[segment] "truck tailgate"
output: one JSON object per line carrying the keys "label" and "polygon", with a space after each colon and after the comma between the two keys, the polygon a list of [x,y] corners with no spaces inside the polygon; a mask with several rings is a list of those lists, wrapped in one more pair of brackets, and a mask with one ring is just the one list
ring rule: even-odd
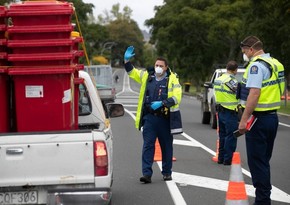
{"label": "truck tailgate", "polygon": [[65,133],[39,134],[0,136],[0,162],[1,166],[0,173],[0,187],[11,186],[36,185],[68,184],[89,183],[94,183],[94,173],[93,142],[92,132],[85,133]]}

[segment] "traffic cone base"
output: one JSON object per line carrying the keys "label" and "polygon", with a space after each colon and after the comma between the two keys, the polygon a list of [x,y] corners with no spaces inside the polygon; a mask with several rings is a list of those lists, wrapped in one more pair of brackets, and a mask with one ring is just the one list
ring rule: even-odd
{"label": "traffic cone base", "polygon": [[[160,146],[158,139],[156,139],[155,144],[155,150],[154,157],[154,161],[162,161],[162,154]],[[176,161],[176,158],[174,157],[173,156],[172,161]]]}
{"label": "traffic cone base", "polygon": [[[212,159],[214,162],[218,162],[219,150],[219,139],[218,139],[216,143],[216,154],[213,158],[212,156]],[[216,116],[215,114],[217,121],[217,129],[216,127],[217,136],[219,137],[219,121],[218,114],[216,111]]]}
{"label": "traffic cone base", "polygon": [[212,160],[215,162],[218,162],[219,150],[219,140],[217,140],[216,145],[217,149],[216,147],[216,154],[213,158],[212,156]]}
{"label": "traffic cone base", "polygon": [[236,182],[230,181],[229,183],[228,190],[226,195],[226,199],[229,200],[247,200],[248,198],[246,193],[245,184],[244,182]]}
{"label": "traffic cone base", "polygon": [[238,152],[234,152],[233,156],[232,161],[230,176],[227,193],[226,194],[226,200],[225,205],[249,205],[248,198],[246,191],[245,182],[244,182],[242,173],[240,155]]}

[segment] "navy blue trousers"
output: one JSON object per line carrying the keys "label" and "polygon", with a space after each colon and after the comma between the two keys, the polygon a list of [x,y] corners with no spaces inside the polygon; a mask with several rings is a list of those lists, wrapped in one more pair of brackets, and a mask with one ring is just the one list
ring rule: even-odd
{"label": "navy blue trousers", "polygon": [[272,188],[270,178],[270,160],[271,158],[278,127],[278,119],[277,114],[268,114],[264,115],[257,115],[257,120],[256,122],[250,131],[246,133],[246,144],[247,152],[248,164],[252,177],[252,181],[253,185],[256,189],[256,193],[255,204],[260,205],[270,205],[271,201],[270,197]]}
{"label": "navy blue trousers", "polygon": [[218,116],[219,136],[219,151],[218,160],[222,162],[231,162],[233,154],[233,152],[235,152],[237,144],[237,139],[233,134],[234,131],[238,129],[238,118],[237,114],[228,110],[226,110],[218,112]]}
{"label": "navy blue trousers", "polygon": [[150,176],[153,174],[152,166],[154,159],[155,147],[155,143],[157,136],[159,141],[162,154],[162,173],[163,175],[167,174],[171,175],[172,171],[173,144],[173,137],[170,132],[170,120],[160,116],[155,116],[151,114],[148,114],[143,117],[143,139],[142,162],[142,171],[143,175]]}

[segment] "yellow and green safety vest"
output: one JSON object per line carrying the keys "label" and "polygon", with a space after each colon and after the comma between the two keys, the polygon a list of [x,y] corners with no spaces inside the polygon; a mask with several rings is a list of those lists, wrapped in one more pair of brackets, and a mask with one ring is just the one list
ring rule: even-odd
{"label": "yellow and green safety vest", "polygon": [[[172,97],[175,101],[175,105],[171,106],[170,109],[170,124],[171,134],[178,134],[183,132],[182,129],[182,125],[179,107],[180,101],[181,103],[182,93],[182,89],[180,83],[179,85],[179,80],[175,73],[169,72],[168,89],[168,98]],[[136,118],[135,124],[136,128],[140,130],[142,125],[141,121],[143,116],[142,110],[143,111],[145,93],[149,74],[146,70],[141,70],[134,68],[128,73],[129,77],[133,79],[137,82],[141,84],[141,85],[138,104]]]}
{"label": "yellow and green safety vest", "polygon": [[[261,89],[261,93],[259,98],[258,103],[254,110],[257,111],[263,111],[276,110],[280,108],[281,102],[281,95],[283,94],[285,87],[284,67],[277,59],[270,57],[265,57],[257,56],[252,59],[247,67],[245,72],[243,76],[241,88],[241,93],[243,93],[246,88],[246,86],[245,88],[247,82],[249,69],[251,68],[251,62],[262,61],[266,62],[269,66],[271,70],[271,76],[268,80],[263,80]],[[242,99],[241,98],[240,103],[244,108],[246,104],[246,99]]]}
{"label": "yellow and green safety vest", "polygon": [[[228,73],[225,73],[214,81],[214,89],[216,101],[216,104],[219,104],[226,108],[231,110],[235,110],[237,107],[238,101],[236,98],[236,93],[234,89],[236,89],[238,82],[234,76]],[[231,90],[230,86],[234,87]],[[230,84],[228,87],[227,84]]]}

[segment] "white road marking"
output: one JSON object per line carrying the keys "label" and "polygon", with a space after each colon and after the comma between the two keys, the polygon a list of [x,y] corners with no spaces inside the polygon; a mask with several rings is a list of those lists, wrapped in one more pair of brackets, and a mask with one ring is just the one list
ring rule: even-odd
{"label": "white road marking", "polygon": [[[173,181],[166,181],[166,184],[168,188],[172,198],[175,205],[185,205],[187,204],[184,199],[175,181],[171,180]],[[157,162],[158,165],[160,170],[162,170],[162,162]],[[173,176],[174,178],[174,175]]]}
{"label": "white road marking", "polygon": [[[184,185],[184,184],[194,186],[212,189],[223,191],[227,192],[228,183],[229,181],[200,176],[186,174],[182,173],[174,172],[172,173],[173,181],[169,182],[166,182],[168,188],[173,200],[174,204],[179,205],[185,205],[186,203],[176,183]],[[194,139],[185,133],[180,134],[189,140],[174,140],[174,144],[179,145],[196,147],[200,147],[214,156],[216,153],[204,145]],[[274,186],[272,186],[271,197],[272,200],[286,203],[290,203],[290,196],[286,193]],[[255,191],[253,186],[246,184],[246,191],[248,196],[255,197]],[[125,110],[135,121],[135,115],[129,110],[125,109]],[[242,172],[246,175],[250,177],[250,173],[242,168]],[[157,162],[160,170],[162,170],[162,162]]]}
{"label": "white road marking", "polygon": [[[205,177],[187,174],[175,172],[173,172],[172,176],[174,182],[180,184],[184,186],[189,185],[199,187],[212,189],[226,192],[228,188],[228,185],[229,181],[212,178]],[[275,187],[273,187],[271,194],[271,198],[272,200],[286,203],[290,203],[290,196],[286,193],[279,189]],[[255,197],[255,190],[253,186],[248,184],[245,185],[247,195],[250,196]]]}
{"label": "white road marking", "polygon": [[[182,173],[174,172],[172,173],[173,181],[167,181],[166,184],[168,188],[172,198],[175,205],[185,205],[187,204],[184,199],[177,185],[177,184],[184,185],[188,185],[206,188],[213,189],[221,191],[227,191],[229,181],[200,176],[186,174]],[[196,147],[200,147],[215,157],[216,152],[207,147],[191,137],[185,133],[180,134],[188,140],[174,140],[174,144],[177,145]],[[272,186],[271,197],[272,200],[286,203],[290,203],[290,195],[286,193],[274,186]],[[255,197],[255,190],[252,185],[246,184],[246,191],[248,196]],[[129,78],[125,72],[126,77],[124,76],[126,83],[124,82],[123,90],[121,93],[125,92],[126,89],[124,89],[125,85],[129,85],[129,79]],[[135,121],[136,118],[132,111],[125,109],[125,110]],[[242,168],[242,172],[249,177],[251,177],[250,172]],[[162,162],[157,162],[159,169],[162,170]],[[289,125],[282,123],[278,123],[286,127],[290,127]],[[128,86],[130,88],[126,91],[137,93],[131,90],[130,86]],[[124,105],[127,107],[135,107],[132,105]]]}
{"label": "white road marking", "polygon": [[[228,181],[216,179],[205,177],[193,175],[190,175],[181,173],[173,172],[173,178],[175,182],[182,184],[187,184],[189,185],[201,187],[213,189],[224,191],[227,191]],[[174,140],[174,144],[186,146],[200,147],[212,154],[214,157],[216,153],[211,150],[194,139],[185,133],[182,133],[183,136],[190,140],[190,142],[186,140]],[[290,203],[290,195],[276,187],[272,185],[271,198],[273,200],[282,202],[286,203]],[[252,196],[255,197],[255,190],[253,186],[251,185],[246,185],[246,191],[248,196]],[[250,177],[251,177],[250,172],[242,168],[242,172],[246,175]],[[226,189],[225,186],[225,181],[226,183]]]}
{"label": "white road marking", "polygon": [[279,122],[279,126],[280,125],[287,127],[290,127],[290,125],[283,123]]}

